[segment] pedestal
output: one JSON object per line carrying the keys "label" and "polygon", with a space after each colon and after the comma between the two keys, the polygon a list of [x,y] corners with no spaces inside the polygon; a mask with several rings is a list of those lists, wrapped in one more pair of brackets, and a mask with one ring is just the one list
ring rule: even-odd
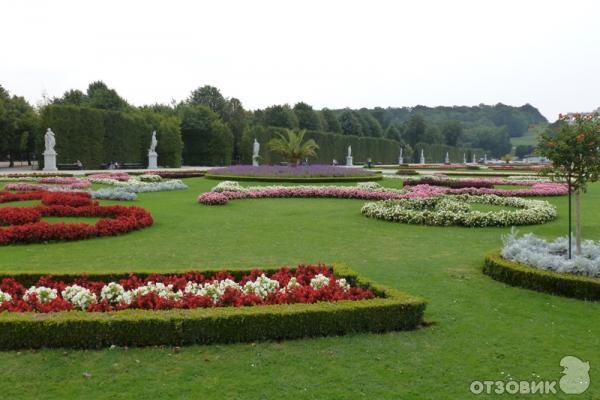
{"label": "pedestal", "polygon": [[426,158],[422,157],[420,159],[420,164],[425,164],[425,159]]}
{"label": "pedestal", "polygon": [[252,166],[259,166],[259,164],[258,157],[253,157],[252,162]]}
{"label": "pedestal", "polygon": [[158,156],[156,152],[149,152],[148,155],[148,168],[146,169],[156,169],[158,168],[157,164],[157,160]]}
{"label": "pedestal", "polygon": [[353,157],[351,156],[347,156],[346,161],[346,166],[353,166]]}
{"label": "pedestal", "polygon": [[53,151],[51,152],[45,152],[43,153],[44,157],[44,166],[43,170],[46,171],[57,171],[56,163],[56,159],[57,153]]}

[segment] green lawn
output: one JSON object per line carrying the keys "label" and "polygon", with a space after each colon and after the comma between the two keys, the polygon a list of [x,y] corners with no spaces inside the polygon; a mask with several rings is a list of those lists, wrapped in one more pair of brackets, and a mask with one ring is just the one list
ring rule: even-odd
{"label": "green lawn", "polygon": [[[382,334],[363,334],[281,342],[165,348],[121,348],[98,350],[53,350],[0,352],[1,375],[0,392],[6,398],[239,399],[462,399],[486,397],[470,395],[469,386],[472,380],[557,380],[561,377],[559,362],[564,355],[575,355],[591,363],[591,386],[586,393],[572,399],[600,399],[600,304],[558,297],[506,286],[480,273],[485,253],[500,246],[500,236],[510,229],[489,228],[431,227],[398,224],[362,217],[359,212],[363,201],[323,199],[277,199],[237,200],[220,207],[200,206],[194,200],[218,182],[197,178],[186,180],[191,189],[183,191],[141,194],[137,203],[153,213],[155,226],[123,236],[76,242],[4,247],[0,251],[0,271],[84,272],[89,271],[181,270],[220,267],[236,268],[342,261],[364,276],[428,300],[426,318],[434,324],[418,331]],[[584,236],[600,240],[600,185],[596,184],[583,197]],[[519,228],[522,233],[531,231],[547,237],[565,234],[567,197],[549,199],[559,207],[559,218],[550,224]],[[401,187],[398,180],[384,180],[383,185]]]}

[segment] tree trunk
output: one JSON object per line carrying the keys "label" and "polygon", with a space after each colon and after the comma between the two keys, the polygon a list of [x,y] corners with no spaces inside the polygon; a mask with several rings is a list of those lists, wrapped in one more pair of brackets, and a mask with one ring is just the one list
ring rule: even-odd
{"label": "tree trunk", "polygon": [[575,226],[576,234],[576,255],[581,255],[581,232],[580,209],[580,196],[581,192],[579,188],[576,192],[575,205],[575,210],[576,228]]}

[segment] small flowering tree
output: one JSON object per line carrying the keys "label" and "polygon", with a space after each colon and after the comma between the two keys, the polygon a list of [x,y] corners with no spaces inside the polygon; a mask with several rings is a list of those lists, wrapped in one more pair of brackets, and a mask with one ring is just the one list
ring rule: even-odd
{"label": "small flowering tree", "polygon": [[[544,172],[552,174],[553,179],[566,181],[569,187],[569,241],[571,236],[571,230],[570,226],[571,220],[571,193],[575,192],[575,220],[576,254],[581,255],[581,208],[580,199],[581,193],[586,191],[588,183],[597,181],[600,171],[600,117],[596,114],[581,115],[576,113],[574,116],[559,116],[559,127],[554,131],[548,131],[540,136],[539,150],[541,154],[552,161],[552,166]],[[571,248],[569,244],[569,259],[571,256]]]}

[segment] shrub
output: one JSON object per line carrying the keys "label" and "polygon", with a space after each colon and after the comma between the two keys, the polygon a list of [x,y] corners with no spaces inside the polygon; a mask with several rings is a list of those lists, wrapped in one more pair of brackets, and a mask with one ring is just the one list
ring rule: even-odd
{"label": "shrub", "polygon": [[573,275],[542,270],[504,259],[498,250],[486,255],[483,272],[494,279],[510,285],[567,297],[572,297],[585,300],[600,300],[600,279]]}

